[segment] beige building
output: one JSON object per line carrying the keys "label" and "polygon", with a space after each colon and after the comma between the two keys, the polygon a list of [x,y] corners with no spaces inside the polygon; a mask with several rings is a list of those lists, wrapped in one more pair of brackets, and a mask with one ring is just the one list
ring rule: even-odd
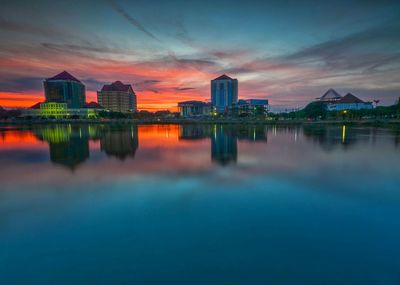
{"label": "beige building", "polygon": [[137,112],[137,99],[135,94],[130,84],[124,84],[120,81],[117,81],[109,85],[104,85],[101,91],[97,91],[98,104],[110,111],[127,113],[130,112]]}

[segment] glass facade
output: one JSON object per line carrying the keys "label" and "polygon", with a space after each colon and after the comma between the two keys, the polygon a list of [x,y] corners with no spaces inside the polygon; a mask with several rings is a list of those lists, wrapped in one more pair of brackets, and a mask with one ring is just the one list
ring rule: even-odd
{"label": "glass facade", "polygon": [[217,78],[217,79],[211,81],[211,100],[214,110],[219,113],[222,113],[226,111],[233,105],[237,104],[238,98],[238,79],[232,79],[228,77],[225,77],[221,79]]}
{"label": "glass facade", "polygon": [[80,108],[84,107],[86,99],[85,92],[85,86],[81,83],[76,81],[66,80],[44,80],[44,86],[46,102],[52,102],[67,103],[68,108]]}

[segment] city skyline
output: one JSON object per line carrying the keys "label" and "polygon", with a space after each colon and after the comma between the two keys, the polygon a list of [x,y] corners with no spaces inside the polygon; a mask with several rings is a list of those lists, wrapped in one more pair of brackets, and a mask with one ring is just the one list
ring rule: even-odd
{"label": "city skyline", "polygon": [[27,107],[44,100],[43,80],[66,69],[82,81],[86,87],[87,102],[96,101],[96,93],[103,85],[119,80],[132,86],[138,98],[138,109],[157,110],[167,109],[177,110],[177,102],[189,100],[210,101],[210,80],[226,73],[240,81],[239,98],[250,98],[269,99],[271,105],[283,109],[303,106],[332,88],[344,94],[349,92],[360,95],[366,101],[377,99],[384,105],[393,104],[400,95],[399,73],[400,69],[400,21],[399,17],[400,5],[397,1],[371,1],[336,1],[329,3],[320,3],[316,1],[301,1],[288,7],[281,1],[250,1],[243,3],[193,1],[189,3],[182,1],[156,2],[156,9],[144,1],[135,1],[128,4],[118,1],[86,1],[74,4],[39,1],[34,7],[23,5],[24,1],[5,1],[0,12],[0,33],[2,40],[0,44],[0,107]]}

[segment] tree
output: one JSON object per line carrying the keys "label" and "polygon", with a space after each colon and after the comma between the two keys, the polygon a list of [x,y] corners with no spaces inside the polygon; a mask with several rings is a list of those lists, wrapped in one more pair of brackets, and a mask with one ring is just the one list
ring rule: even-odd
{"label": "tree", "polygon": [[322,102],[310,102],[303,110],[299,111],[302,113],[303,117],[314,119],[321,118],[321,119],[325,119],[327,112],[327,110],[326,103]]}

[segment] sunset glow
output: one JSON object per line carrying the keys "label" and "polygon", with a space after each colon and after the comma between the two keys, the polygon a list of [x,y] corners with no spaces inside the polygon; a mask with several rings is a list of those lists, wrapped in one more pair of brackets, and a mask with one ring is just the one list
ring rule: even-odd
{"label": "sunset glow", "polygon": [[368,102],[378,98],[383,105],[393,104],[397,100],[400,88],[398,73],[400,66],[398,51],[400,47],[399,4],[395,1],[373,2],[354,1],[350,4],[346,1],[337,1],[334,6],[327,3],[318,5],[298,3],[292,5],[293,14],[280,2],[267,3],[256,1],[231,5],[222,0],[218,4],[229,7],[216,14],[214,6],[198,1],[187,2],[178,0],[159,3],[156,10],[146,1],[127,3],[115,1],[86,2],[73,5],[65,1],[56,3],[43,0],[36,3],[35,7],[9,2],[3,4],[0,16],[0,32],[2,40],[0,44],[0,107],[27,107],[44,100],[43,80],[66,70],[83,82],[86,87],[88,101],[96,101],[96,93],[103,85],[119,80],[132,86],[137,95],[138,109],[151,111],[167,109],[177,111],[177,102],[188,100],[210,101],[210,80],[225,73],[239,80],[239,98],[269,99],[273,108],[301,107],[322,94],[331,87],[343,93],[352,92]]}

